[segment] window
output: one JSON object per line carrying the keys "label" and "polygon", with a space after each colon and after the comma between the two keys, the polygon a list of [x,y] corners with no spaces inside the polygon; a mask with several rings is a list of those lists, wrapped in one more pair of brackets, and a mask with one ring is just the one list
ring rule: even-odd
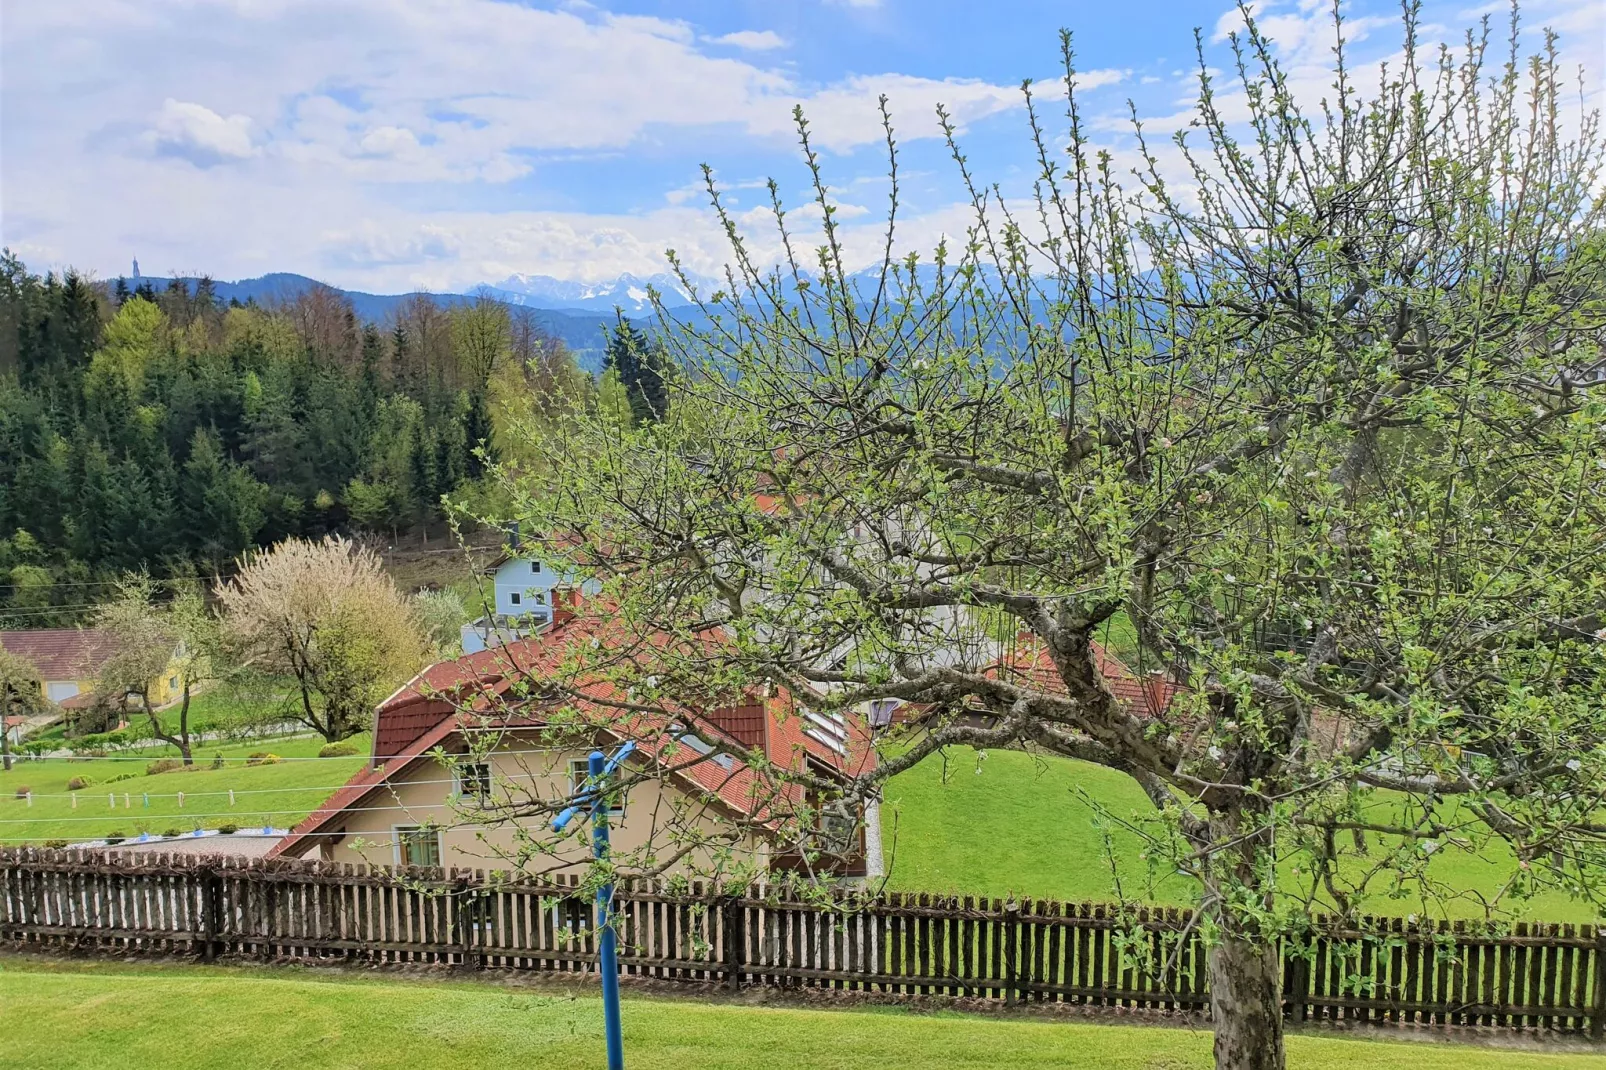
{"label": "window", "polygon": [[[571,798],[579,795],[584,789],[589,776],[589,765],[587,759],[576,759],[569,762]],[[613,818],[623,817],[624,812],[624,801],[620,793],[615,791],[610,799],[609,816]]]}
{"label": "window", "polygon": [[510,593],[510,604],[514,606],[519,606],[521,603],[521,594],[515,591]]}
{"label": "window", "polygon": [[530,564],[530,570],[532,574],[540,575],[542,568],[540,561],[532,561]]}
{"label": "window", "polygon": [[492,783],[490,767],[488,763],[478,762],[459,765],[456,770],[457,790],[460,797],[475,800],[483,804],[489,801],[491,793]]}
{"label": "window", "polygon": [[544,606],[546,603],[546,596],[545,592],[538,591],[533,593],[533,600],[535,604]]}
{"label": "window", "polygon": [[168,686],[170,690],[176,690],[180,684],[177,676],[170,676],[168,680]]}
{"label": "window", "polygon": [[397,863],[402,866],[413,867],[439,867],[441,863],[440,839],[438,829],[415,826],[395,826]]}
{"label": "window", "polygon": [[730,769],[733,765],[733,759],[730,755],[723,753],[714,753],[714,746],[691,731],[677,728],[674,738],[677,742],[684,745],[699,755],[713,755],[713,760],[723,768]]}

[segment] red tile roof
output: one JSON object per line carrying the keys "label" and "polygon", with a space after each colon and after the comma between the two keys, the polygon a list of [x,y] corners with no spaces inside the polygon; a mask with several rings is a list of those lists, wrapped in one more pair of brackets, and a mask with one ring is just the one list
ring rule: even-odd
{"label": "red tile roof", "polygon": [[0,632],[0,647],[12,654],[25,658],[37,668],[42,679],[48,681],[86,680],[95,678],[115,651],[113,640],[107,632],[93,629],[43,629],[37,630]]}
{"label": "red tile roof", "polygon": [[[373,761],[299,825],[271,853],[276,856],[304,846],[306,837],[321,831],[396,774],[468,729],[540,727],[549,709],[561,708],[605,738],[634,740],[638,747],[631,761],[667,772],[682,788],[707,797],[734,814],[768,824],[801,789],[795,784],[776,784],[747,762],[734,759],[728,767],[713,755],[702,757],[675,738],[688,728],[700,736],[740,750],[754,746],[748,715],[760,708],[769,728],[762,743],[764,756],[782,768],[801,768],[806,755],[838,771],[855,772],[874,767],[867,732],[851,733],[846,757],[820,745],[803,733],[804,714],[790,694],[781,690],[768,697],[747,696],[740,724],[722,726],[723,714],[734,710],[728,700],[708,714],[685,706],[648,711],[626,707],[628,698],[613,681],[584,667],[592,651],[601,652],[605,661],[626,645],[621,630],[607,621],[589,616],[572,618],[530,638],[430,666],[378,706]],[[549,701],[530,693],[544,680],[563,679],[563,692]],[[650,635],[639,646],[648,657],[653,647],[679,642],[663,635]]]}
{"label": "red tile roof", "polygon": [[[1139,677],[1119,658],[1095,641],[1090,643],[1098,670],[1111,694],[1121,703],[1142,716],[1155,717],[1165,712],[1180,687],[1160,673]],[[1005,651],[998,664],[988,671],[1003,677],[1015,676],[1028,686],[1044,691],[1064,693],[1065,685],[1044,644],[1034,636],[1019,638],[1013,646]]]}

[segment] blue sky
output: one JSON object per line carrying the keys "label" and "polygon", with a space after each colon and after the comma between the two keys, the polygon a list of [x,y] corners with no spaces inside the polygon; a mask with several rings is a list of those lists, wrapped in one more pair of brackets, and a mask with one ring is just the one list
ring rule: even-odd
{"label": "blue sky", "polygon": [[[932,116],[939,101],[957,117],[972,168],[1012,196],[1025,192],[1033,175],[1018,83],[1058,74],[1058,29],[1073,30],[1095,140],[1124,159],[1132,144],[1124,119],[1130,102],[1158,135],[1183,123],[1194,82],[1193,27],[1203,29],[1209,64],[1228,62],[1224,35],[1237,18],[1225,0],[1039,3],[942,0],[806,0],[559,3],[457,0],[0,0],[0,240],[40,269],[75,265],[109,278],[138,256],[145,275],[202,272],[228,279],[287,269],[369,291],[460,290],[518,272],[587,280],[660,270],[671,245],[698,271],[713,272],[727,255],[698,188],[700,163],[713,165],[743,221],[760,228],[761,180],[776,177],[789,203],[801,208],[807,190],[789,115],[797,103],[808,112],[854,257],[870,258],[888,194],[875,100],[888,95],[901,145],[903,241],[920,248],[964,229],[961,193]],[[1311,105],[1320,97],[1333,30],[1320,0],[1261,0],[1258,15]],[[1599,106],[1606,24],[1601,0],[1537,0],[1525,8],[1526,25],[1561,29],[1565,62],[1588,65],[1590,103]],[[1398,6],[1357,0],[1345,6],[1358,64],[1376,62],[1398,51]],[[1426,36],[1454,40],[1488,8],[1429,2]],[[760,256],[772,255],[774,243],[754,238]]]}

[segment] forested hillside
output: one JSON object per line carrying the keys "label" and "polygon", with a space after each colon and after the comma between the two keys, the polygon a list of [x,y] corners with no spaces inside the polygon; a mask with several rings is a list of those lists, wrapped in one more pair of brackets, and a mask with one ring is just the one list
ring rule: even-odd
{"label": "forested hillside", "polygon": [[223,303],[208,284],[130,291],[75,276],[36,276],[8,252],[0,262],[0,625],[39,628],[80,620],[113,576],[139,568],[161,577],[224,569],[241,550],[292,535],[316,536],[334,530],[444,533],[442,495],[473,492],[487,462],[498,454],[498,425],[589,392],[591,384],[562,343],[547,336],[535,320],[488,298],[446,309],[422,294],[410,298],[384,323],[364,323],[335,290],[311,289],[277,308]]}

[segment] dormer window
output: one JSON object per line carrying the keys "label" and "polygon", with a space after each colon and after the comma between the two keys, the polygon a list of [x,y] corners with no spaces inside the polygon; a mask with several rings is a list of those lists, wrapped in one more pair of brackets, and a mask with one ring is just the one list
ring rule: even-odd
{"label": "dormer window", "polygon": [[699,756],[711,755],[715,763],[726,769],[733,768],[733,759],[730,755],[723,753],[714,753],[714,746],[693,732],[677,726],[672,731],[672,738],[677,742],[684,745]]}

